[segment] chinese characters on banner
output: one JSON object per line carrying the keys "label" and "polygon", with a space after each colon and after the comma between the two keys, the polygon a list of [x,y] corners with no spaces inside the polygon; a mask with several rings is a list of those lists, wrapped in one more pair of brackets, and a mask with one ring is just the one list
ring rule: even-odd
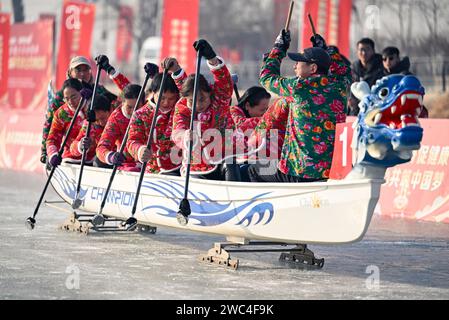
{"label": "chinese characters on banner", "polygon": [[25,171],[42,172],[44,168],[40,162],[40,148],[42,133],[41,127],[43,120],[42,115],[35,112],[29,112],[25,110],[4,109],[0,118],[0,168],[4,169]]}
{"label": "chinese characters on banner", "polygon": [[86,4],[77,2],[65,1],[63,7],[60,30],[60,36],[57,62],[56,89],[59,90],[67,76],[67,72],[71,58],[80,55],[90,59],[91,51],[91,43],[95,14],[95,4]]}
{"label": "chinese characters on banner", "polygon": [[164,7],[162,29],[162,42],[161,57],[166,57],[170,56],[176,58],[181,66],[187,73],[191,73],[195,72],[195,68],[196,54],[193,45],[198,36],[199,8],[199,0],[164,0]]}
{"label": "chinese characters on banner", "polygon": [[0,105],[6,104],[8,73],[9,46],[10,28],[10,15],[5,13],[0,13],[0,59],[1,63],[0,68]]}
{"label": "chinese characters on banner", "polygon": [[304,4],[303,19],[301,28],[302,30],[302,37],[301,50],[311,46],[310,38],[313,34],[311,26],[307,15],[310,14],[314,23],[315,27],[317,33],[323,36],[326,41],[327,45],[333,45],[337,46],[342,54],[348,57],[350,53],[350,29],[352,6],[352,0],[305,0]]}
{"label": "chinese characters on banner", "polygon": [[47,103],[47,86],[52,76],[53,35],[53,20],[41,20],[35,23],[13,24],[11,27],[9,57],[8,101],[10,108],[33,110],[44,110]]}
{"label": "chinese characters on banner", "polygon": [[133,36],[132,32],[133,12],[131,7],[127,6],[120,6],[120,10],[119,14],[117,35],[116,48],[116,57],[118,62],[130,62],[131,58]]}
{"label": "chinese characters on banner", "polygon": [[[382,187],[378,207],[378,213],[387,216],[395,216],[428,221],[449,223],[449,143],[447,139],[449,132],[448,120],[440,119],[420,119],[424,132],[424,137],[419,150],[414,151],[412,160],[408,163],[403,164],[387,169],[385,176],[386,183]],[[344,178],[351,168],[352,151],[350,147],[352,134],[352,128],[350,123],[337,125],[335,151],[332,167],[331,178],[338,179]]]}

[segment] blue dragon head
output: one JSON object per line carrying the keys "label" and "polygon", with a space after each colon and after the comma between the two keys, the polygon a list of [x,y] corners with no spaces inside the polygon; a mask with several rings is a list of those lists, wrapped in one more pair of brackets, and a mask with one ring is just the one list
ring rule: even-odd
{"label": "blue dragon head", "polygon": [[425,91],[417,77],[409,75],[391,75],[381,79],[370,89],[366,82],[356,82],[351,87],[351,91],[360,101],[360,112],[355,125],[353,142],[356,146],[357,159],[355,163],[372,165],[382,167],[389,167],[410,161],[413,150],[419,149],[423,134],[423,130],[418,120],[419,113],[421,113]]}

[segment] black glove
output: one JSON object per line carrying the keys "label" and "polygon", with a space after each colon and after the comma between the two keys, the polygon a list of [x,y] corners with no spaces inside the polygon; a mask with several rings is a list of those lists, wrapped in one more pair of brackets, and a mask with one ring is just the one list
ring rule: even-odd
{"label": "black glove", "polygon": [[90,150],[89,149],[92,143],[92,140],[88,137],[84,137],[83,139],[82,137],[81,144],[81,149],[82,151],[86,150]]}
{"label": "black glove", "polygon": [[93,91],[94,87],[94,85],[90,83],[83,81],[81,81],[82,87],[90,90]]}
{"label": "black glove", "polygon": [[216,54],[209,43],[205,40],[204,39],[200,39],[200,40],[195,41],[193,45],[194,49],[198,52],[199,51],[200,53],[205,59],[210,60],[216,57]]}
{"label": "black glove", "polygon": [[156,64],[150,63],[146,63],[144,67],[145,72],[149,75],[149,76],[152,80],[155,76],[155,75],[159,73],[159,68]]}
{"label": "black glove", "polygon": [[107,56],[105,55],[100,55],[95,58],[96,63],[100,68],[104,70],[109,74],[111,74],[115,72],[115,69],[109,64],[109,60]]}
{"label": "black glove", "polygon": [[91,122],[92,123],[96,121],[95,111],[94,110],[90,110],[90,108],[87,113],[87,118],[88,122]]}
{"label": "black glove", "polygon": [[123,154],[119,152],[113,152],[108,155],[108,161],[113,165],[117,166],[121,166],[122,164],[125,160],[125,158]]}
{"label": "black glove", "polygon": [[311,43],[312,41],[313,47],[317,47],[321,48],[325,50],[328,48],[324,39],[321,35],[317,34],[310,38]]}
{"label": "black glove", "polygon": [[275,41],[274,46],[274,47],[279,48],[279,49],[284,51],[285,52],[289,49],[291,40],[290,33],[289,29],[288,31],[282,29]]}
{"label": "black glove", "polygon": [[87,88],[84,88],[80,90],[80,93],[83,99],[88,100],[91,98],[93,93],[92,90],[91,90]]}
{"label": "black glove", "polygon": [[45,164],[47,159],[47,155],[46,152],[42,152],[41,154],[40,161],[41,163]]}
{"label": "black glove", "polygon": [[62,160],[62,157],[60,155],[56,154],[54,155],[50,158],[49,162],[52,167],[56,167],[61,164]]}

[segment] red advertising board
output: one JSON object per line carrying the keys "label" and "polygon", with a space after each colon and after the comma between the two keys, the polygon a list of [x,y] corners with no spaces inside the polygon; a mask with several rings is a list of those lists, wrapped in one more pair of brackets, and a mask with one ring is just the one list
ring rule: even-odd
{"label": "red advertising board", "polygon": [[199,0],[164,0],[164,6],[162,28],[162,42],[161,57],[173,56],[177,58],[181,66],[189,73],[195,72],[195,68],[196,54],[193,48],[193,43],[198,37],[199,7]]}
{"label": "red advertising board", "polygon": [[0,69],[0,105],[5,104],[6,96],[7,92],[8,72],[9,47],[10,29],[10,15],[5,13],[0,13],[0,58],[1,62]]}
{"label": "red advertising board", "polygon": [[42,132],[43,116],[23,110],[7,110],[2,110],[2,115],[0,118],[0,168],[7,169],[25,171],[41,172],[43,167],[40,161],[40,147]]}
{"label": "red advertising board", "polygon": [[311,16],[317,33],[324,37],[328,45],[336,45],[339,49],[341,53],[348,57],[350,53],[350,24],[352,8],[352,0],[304,0],[304,6],[302,30],[302,37],[301,50],[311,46],[310,38],[313,34],[311,26],[308,17],[308,13]]}
{"label": "red advertising board", "polygon": [[[420,150],[415,151],[411,162],[399,165],[388,169],[385,176],[386,183],[382,186],[380,198],[376,213],[387,216],[400,217],[437,222],[449,223],[449,139],[449,120],[443,119],[419,119],[424,129],[424,135]],[[351,169],[352,150],[350,146],[353,132],[351,123],[337,124],[335,150],[331,174],[331,178],[338,179],[344,178]]]}
{"label": "red advertising board", "polygon": [[34,23],[12,24],[11,29],[9,55],[8,103],[11,108],[33,110],[44,110],[47,103],[47,86],[52,76],[53,34],[53,20],[42,20]]}
{"label": "red advertising board", "polygon": [[91,43],[95,14],[95,5],[71,1],[65,1],[63,6],[60,30],[60,35],[57,64],[56,89],[60,88],[67,75],[67,71],[71,58],[80,55],[90,58],[91,52]]}
{"label": "red advertising board", "polygon": [[120,6],[118,22],[117,38],[116,43],[116,57],[118,62],[130,62],[131,58],[133,37],[132,30],[133,16],[133,12],[131,7],[127,6]]}

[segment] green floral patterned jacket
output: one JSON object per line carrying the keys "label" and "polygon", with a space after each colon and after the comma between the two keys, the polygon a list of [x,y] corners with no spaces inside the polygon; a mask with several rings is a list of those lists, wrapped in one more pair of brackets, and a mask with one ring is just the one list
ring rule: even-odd
{"label": "green floral patterned jacket", "polygon": [[307,78],[286,78],[280,76],[280,64],[286,53],[277,48],[273,48],[262,67],[259,82],[268,90],[283,97],[290,97],[288,108],[276,109],[280,112],[288,112],[288,115],[273,115],[280,118],[287,118],[285,137],[278,169],[285,174],[311,179],[327,179],[329,175],[334,147],[335,131],[336,123],[344,122],[346,117],[346,110],[348,88],[351,81],[351,71],[337,52],[328,49],[332,62],[328,75],[314,75]]}

